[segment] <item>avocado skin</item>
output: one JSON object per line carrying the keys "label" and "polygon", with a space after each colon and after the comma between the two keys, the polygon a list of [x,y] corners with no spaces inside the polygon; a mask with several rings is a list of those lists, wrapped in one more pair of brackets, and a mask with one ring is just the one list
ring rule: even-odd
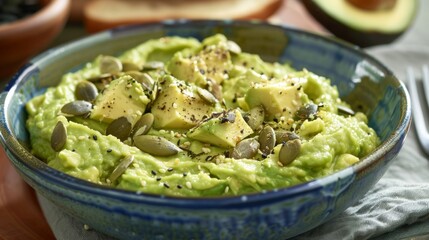
{"label": "avocado skin", "polygon": [[[319,23],[323,25],[326,29],[337,37],[362,48],[391,43],[402,35],[407,29],[407,28],[395,33],[387,33],[371,31],[360,31],[352,28],[345,24],[328,14],[315,3],[311,0],[302,0],[303,4],[307,10]],[[412,24],[412,21],[409,23]]]}

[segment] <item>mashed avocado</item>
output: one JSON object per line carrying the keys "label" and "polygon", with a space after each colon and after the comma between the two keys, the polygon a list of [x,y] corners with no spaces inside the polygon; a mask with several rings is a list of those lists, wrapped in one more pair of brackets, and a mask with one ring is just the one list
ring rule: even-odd
{"label": "mashed avocado", "polygon": [[33,154],[46,161],[49,166],[76,177],[96,183],[139,192],[178,196],[208,196],[237,195],[291,186],[330,174],[355,163],[374,149],[380,142],[375,132],[367,124],[365,114],[352,112],[339,97],[336,87],[331,85],[329,80],[305,70],[297,71],[287,65],[265,62],[259,56],[243,52],[238,45],[219,34],[205,39],[201,42],[191,38],[168,37],[147,41],[117,57],[101,55],[77,72],[65,74],[58,86],[50,88],[42,95],[36,97],[26,104],[28,114],[27,127],[30,133]]}

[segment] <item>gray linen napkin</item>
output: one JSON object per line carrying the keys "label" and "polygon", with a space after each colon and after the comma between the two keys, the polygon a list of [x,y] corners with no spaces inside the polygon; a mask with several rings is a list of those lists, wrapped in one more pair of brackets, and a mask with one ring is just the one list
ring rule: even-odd
{"label": "gray linen napkin", "polygon": [[[295,238],[296,239],[330,239],[364,239],[389,240],[402,239],[422,234],[429,234],[429,159],[423,153],[419,147],[412,128],[407,137],[403,148],[385,174],[375,186],[359,201],[337,217],[314,229]],[[43,197],[39,196],[39,200],[47,220],[55,235],[59,239],[93,239],[100,240],[113,239],[93,230],[85,230],[84,225],[66,214]],[[369,52],[392,68],[400,79],[404,80],[405,65],[410,64],[416,66],[424,62],[429,63],[429,49],[415,47],[411,48],[396,48],[398,49],[382,48],[369,50]],[[421,239],[429,239],[429,235],[427,237]]]}

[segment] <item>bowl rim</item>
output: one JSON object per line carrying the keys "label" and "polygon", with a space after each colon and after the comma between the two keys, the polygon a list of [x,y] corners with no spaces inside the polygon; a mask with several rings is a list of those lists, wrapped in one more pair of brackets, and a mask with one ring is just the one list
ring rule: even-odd
{"label": "bowl rim", "polygon": [[[278,28],[284,31],[300,34],[336,45],[347,50],[376,64],[389,76],[393,77],[399,88],[404,94],[401,108],[402,112],[400,123],[385,141],[378,146],[371,154],[361,159],[358,163],[329,175],[289,187],[235,196],[201,197],[181,197],[139,192],[114,188],[89,182],[69,175],[50,167],[45,163],[28,152],[11,133],[9,128],[4,130],[6,134],[2,132],[1,137],[3,141],[7,140],[9,144],[3,143],[5,148],[18,159],[19,163],[24,165],[31,170],[46,178],[54,180],[64,186],[75,190],[110,198],[125,202],[142,203],[152,205],[198,209],[203,208],[214,208],[243,207],[249,204],[267,204],[280,201],[284,199],[310,192],[344,178],[350,184],[357,177],[379,161],[383,161],[382,157],[399,143],[401,146],[411,123],[411,109],[409,96],[404,83],[397,78],[386,66],[360,48],[341,40],[324,36],[283,25],[276,25],[261,21],[233,20],[166,20],[161,22],[129,25],[100,32],[59,46],[48,50],[34,58],[31,62],[36,63],[65,48],[70,48],[84,41],[91,41],[112,34],[130,31],[140,31],[152,28],[160,28],[184,25],[188,26],[208,23],[223,26],[235,24],[243,24],[249,26],[257,25]],[[10,82],[2,96],[4,100],[3,108],[8,105],[12,94],[20,81],[31,71],[37,70],[37,66],[30,63],[20,69]],[[24,155],[18,151],[26,151],[31,158],[25,161],[18,157]],[[4,123],[8,128],[8,123]]]}
{"label": "bowl rim", "polygon": [[61,15],[68,11],[70,6],[70,0],[50,0],[46,2],[45,0],[46,4],[38,11],[28,16],[9,23],[0,25],[0,38],[4,38],[15,37],[23,34],[26,35],[39,27],[45,25],[50,25],[49,23],[53,21],[56,17]]}

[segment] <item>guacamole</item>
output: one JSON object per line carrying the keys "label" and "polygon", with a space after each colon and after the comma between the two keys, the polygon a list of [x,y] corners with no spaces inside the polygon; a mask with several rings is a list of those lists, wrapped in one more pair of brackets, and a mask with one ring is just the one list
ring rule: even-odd
{"label": "guacamole", "polygon": [[242,51],[239,45],[218,33],[201,41],[191,38],[171,37],[149,40],[117,57],[101,55],[78,71],[65,74],[58,86],[47,89],[45,93],[34,98],[25,105],[28,115],[27,126],[31,139],[32,153],[52,167],[75,177],[96,183],[133,191],[163,195],[196,197],[206,196],[239,195],[288,187],[330,174],[353,164],[372,151],[380,142],[375,132],[367,124],[367,118],[364,114],[352,111],[340,98],[336,87],[331,85],[330,80],[306,70],[295,70],[286,64],[265,62],[259,56]]}

